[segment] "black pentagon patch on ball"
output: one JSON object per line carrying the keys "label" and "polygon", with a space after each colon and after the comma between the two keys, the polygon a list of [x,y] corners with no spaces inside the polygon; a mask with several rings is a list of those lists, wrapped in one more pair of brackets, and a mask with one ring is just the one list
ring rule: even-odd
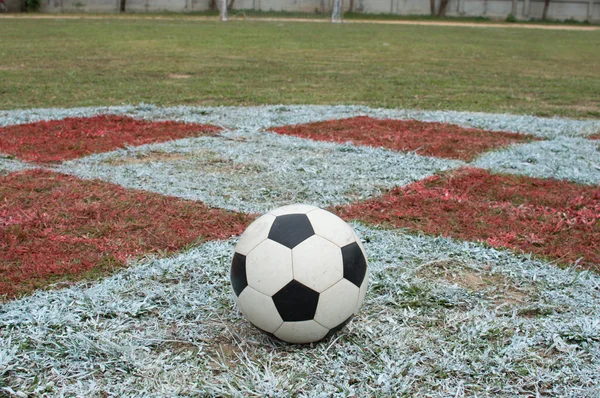
{"label": "black pentagon patch on ball", "polygon": [[240,254],[236,252],[234,255],[232,262],[230,275],[231,279],[231,283],[236,296],[239,296],[248,284],[247,282],[246,269],[246,256]]}
{"label": "black pentagon patch on ball", "polygon": [[308,217],[304,214],[288,214],[277,217],[271,227],[268,238],[285,246],[292,249],[300,243],[315,234]]}
{"label": "black pentagon patch on ball", "polygon": [[316,312],[319,298],[319,293],[302,284],[297,281],[293,280],[275,294],[272,298],[275,305],[280,315],[284,321],[290,322],[312,320]]}
{"label": "black pentagon patch on ball", "polygon": [[360,288],[365,276],[367,268],[367,263],[359,244],[355,242],[341,248],[342,252],[344,271],[344,278],[348,280]]}

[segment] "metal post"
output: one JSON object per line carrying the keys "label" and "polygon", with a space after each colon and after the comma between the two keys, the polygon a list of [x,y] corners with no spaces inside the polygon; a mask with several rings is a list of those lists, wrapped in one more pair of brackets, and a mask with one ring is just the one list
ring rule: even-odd
{"label": "metal post", "polygon": [[341,14],[342,14],[341,4],[341,0],[334,0],[332,13],[331,22],[336,23],[340,23],[342,22],[342,18]]}
{"label": "metal post", "polygon": [[221,21],[227,21],[227,0],[221,0],[221,4],[220,17]]}

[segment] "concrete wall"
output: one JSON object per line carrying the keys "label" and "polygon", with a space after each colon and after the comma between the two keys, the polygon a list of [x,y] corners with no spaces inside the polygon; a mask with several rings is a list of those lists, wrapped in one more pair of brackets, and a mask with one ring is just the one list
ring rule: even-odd
{"label": "concrete wall", "polygon": [[[596,0],[551,0],[548,12],[548,19],[560,20],[571,19],[582,21],[600,21],[600,1]],[[457,16],[484,16],[492,18],[504,18],[511,12],[512,6],[512,0],[452,0],[456,4],[456,8],[450,7],[448,15]],[[517,12],[516,17],[520,19],[527,19],[531,18],[540,19],[542,15],[544,4],[544,0],[519,0],[517,4]]]}
{"label": "concrete wall", "polygon": [[5,0],[5,2],[7,6],[8,12],[18,12],[22,11],[22,4],[23,6],[22,0]]}
{"label": "concrete wall", "polygon": [[[504,19],[511,13],[512,0],[450,0],[447,11],[448,16],[486,17]],[[264,11],[319,12],[327,13],[331,10],[333,0],[236,0],[235,9],[251,9]],[[428,0],[354,0],[355,11],[375,14],[380,13],[406,15],[429,15],[430,5]],[[572,19],[580,21],[600,21],[600,0],[551,0],[547,18],[559,20]],[[127,11],[136,12],[156,12],[161,11],[184,12],[209,10],[210,0],[127,0]],[[42,0],[42,12],[118,12],[120,0]],[[516,17],[520,19],[541,18],[545,0],[518,0],[517,13]],[[19,11],[21,0],[7,0],[13,11]],[[344,9],[348,10],[349,0],[344,0]]]}

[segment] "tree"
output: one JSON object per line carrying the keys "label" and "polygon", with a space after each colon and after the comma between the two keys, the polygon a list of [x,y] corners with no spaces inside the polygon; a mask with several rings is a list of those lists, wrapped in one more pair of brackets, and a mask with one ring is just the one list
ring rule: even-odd
{"label": "tree", "polygon": [[437,15],[438,17],[442,17],[445,16],[447,7],[449,2],[449,0],[441,0]]}
{"label": "tree", "polygon": [[430,8],[431,16],[444,17],[446,14],[447,7],[449,3],[449,0],[441,0],[439,6],[439,8],[436,13],[436,0],[430,0]]}
{"label": "tree", "polygon": [[542,16],[542,20],[546,20],[549,6],[550,2],[550,0],[545,0],[544,2],[544,6]]}

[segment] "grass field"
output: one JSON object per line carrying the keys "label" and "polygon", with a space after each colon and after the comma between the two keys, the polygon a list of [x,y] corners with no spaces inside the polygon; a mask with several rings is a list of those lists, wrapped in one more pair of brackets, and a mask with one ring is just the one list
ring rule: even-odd
{"label": "grass field", "polygon": [[232,21],[228,23],[184,20],[121,20],[108,18],[100,20],[2,20],[0,24],[0,109],[130,104],[143,102],[161,105],[187,104],[202,105],[309,104],[362,104],[379,107],[464,110],[596,119],[600,114],[600,31],[567,31],[427,26],[394,26],[370,24],[337,25],[314,23]]}
{"label": "grass field", "polygon": [[[0,397],[230,397],[600,397],[600,30],[581,31],[428,26],[237,21],[226,23],[181,17],[158,20],[99,17],[92,19],[45,18],[0,18]],[[360,285],[358,301],[346,300],[340,318],[325,328],[317,318],[256,325],[256,308],[271,308],[273,319],[280,316],[271,295],[248,277],[257,263],[236,263],[237,279],[261,305],[249,306],[231,279],[233,254],[241,233],[256,216],[290,203],[307,203],[327,209],[350,223],[364,247],[369,276]],[[292,327],[324,338],[309,345],[289,345],[261,333],[253,324],[276,336]],[[352,314],[354,319],[342,329],[326,335],[332,325]],[[310,297],[332,297],[332,287]],[[305,272],[292,251],[293,269]],[[272,277],[289,284],[278,268]],[[345,272],[335,284],[349,282]]]}

